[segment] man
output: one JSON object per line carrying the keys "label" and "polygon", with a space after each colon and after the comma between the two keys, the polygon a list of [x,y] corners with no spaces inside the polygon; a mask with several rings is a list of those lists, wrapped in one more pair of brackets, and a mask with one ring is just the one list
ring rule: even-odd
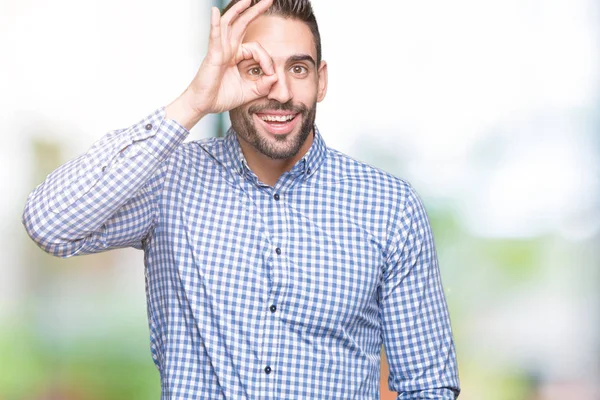
{"label": "man", "polygon": [[[61,258],[128,246],[144,249],[151,353],[161,376],[162,399],[374,399],[379,397],[380,346],[384,343],[390,367],[390,389],[398,392],[401,399],[455,399],[459,391],[455,351],[431,231],[423,206],[412,188],[405,182],[327,147],[315,125],[316,103],[324,99],[327,88],[327,64],[322,59],[319,33],[309,0],[234,0],[221,15],[213,8],[208,53],[191,84],[178,99],[129,128],[108,133],[84,155],[60,167],[30,194],[22,219],[29,235],[46,251]],[[226,137],[182,144],[190,129],[206,114],[229,111],[233,127]]]}

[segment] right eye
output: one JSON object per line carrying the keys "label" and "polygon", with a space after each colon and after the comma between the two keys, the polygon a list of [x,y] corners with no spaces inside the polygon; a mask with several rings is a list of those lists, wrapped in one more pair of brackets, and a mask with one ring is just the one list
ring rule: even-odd
{"label": "right eye", "polygon": [[259,76],[263,74],[263,72],[261,68],[259,67],[253,67],[248,70],[248,74],[252,76]]}

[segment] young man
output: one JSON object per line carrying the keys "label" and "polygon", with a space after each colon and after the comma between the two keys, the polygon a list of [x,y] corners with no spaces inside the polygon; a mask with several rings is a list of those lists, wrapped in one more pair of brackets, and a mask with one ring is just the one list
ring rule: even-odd
{"label": "young man", "polygon": [[[233,0],[222,16],[213,8],[208,53],[191,84],[178,99],[129,128],[109,133],[85,154],[58,169],[30,194],[22,219],[31,238],[46,251],[61,258],[128,246],[145,250],[148,310],[152,356],[161,374],[162,399],[374,399],[379,397],[380,346],[384,343],[390,367],[390,389],[398,392],[401,399],[455,399],[459,390],[454,346],[431,231],[422,204],[409,184],[327,147],[314,124],[317,103],[326,96],[327,64],[322,60],[319,33],[309,0]],[[233,127],[226,137],[182,144],[190,129],[206,114],[229,111]]]}

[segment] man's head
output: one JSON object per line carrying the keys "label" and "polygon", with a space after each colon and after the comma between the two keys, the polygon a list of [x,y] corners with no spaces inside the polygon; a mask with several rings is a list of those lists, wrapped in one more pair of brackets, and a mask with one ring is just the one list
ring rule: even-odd
{"label": "man's head", "polygon": [[[255,42],[261,45],[272,58],[277,79],[267,96],[241,106],[230,111],[231,124],[241,140],[250,145],[253,150],[272,159],[292,159],[299,153],[307,151],[313,141],[308,139],[313,129],[316,113],[316,103],[324,98],[327,86],[327,65],[321,58],[321,49],[319,31],[309,0],[274,0],[268,11],[250,24],[243,39],[244,43]],[[252,80],[262,75],[262,70],[256,60],[244,60],[237,66],[243,79]],[[239,0],[233,0],[224,11],[225,12]],[[260,0],[252,0],[253,5]]]}

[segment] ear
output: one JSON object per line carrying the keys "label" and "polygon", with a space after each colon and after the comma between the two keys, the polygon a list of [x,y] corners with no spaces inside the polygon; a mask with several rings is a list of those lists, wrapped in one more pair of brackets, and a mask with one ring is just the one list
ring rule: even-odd
{"label": "ear", "polygon": [[317,102],[321,102],[324,99],[327,92],[328,80],[328,76],[327,63],[322,60],[319,67],[318,72],[318,85]]}

